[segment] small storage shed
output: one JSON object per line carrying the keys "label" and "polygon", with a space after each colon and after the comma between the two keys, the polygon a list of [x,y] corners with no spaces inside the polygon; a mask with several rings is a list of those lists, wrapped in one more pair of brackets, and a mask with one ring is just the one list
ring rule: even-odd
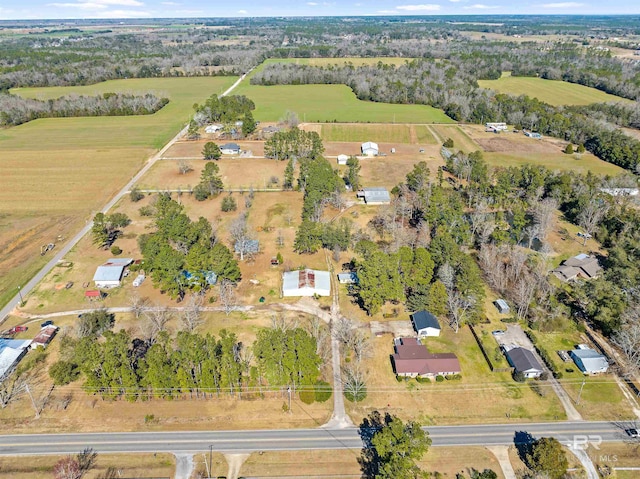
{"label": "small storage shed", "polygon": [[506,301],[503,299],[497,299],[494,303],[494,304],[499,312],[499,313],[504,314],[506,314],[510,312],[510,308]]}

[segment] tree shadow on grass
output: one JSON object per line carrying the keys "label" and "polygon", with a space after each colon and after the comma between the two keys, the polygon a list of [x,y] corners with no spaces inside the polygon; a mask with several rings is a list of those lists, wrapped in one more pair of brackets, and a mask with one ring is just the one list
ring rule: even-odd
{"label": "tree shadow on grass", "polygon": [[376,450],[372,443],[373,436],[383,427],[391,422],[393,418],[388,412],[383,415],[378,411],[373,411],[363,421],[359,427],[359,434],[364,445],[362,450],[361,455],[358,459],[362,473],[362,478],[374,478],[379,472],[380,459]]}
{"label": "tree shadow on grass", "polygon": [[514,444],[518,453],[519,457],[524,464],[528,465],[529,461],[528,459],[532,451],[532,447],[535,439],[531,434],[525,431],[516,431],[514,437]]}

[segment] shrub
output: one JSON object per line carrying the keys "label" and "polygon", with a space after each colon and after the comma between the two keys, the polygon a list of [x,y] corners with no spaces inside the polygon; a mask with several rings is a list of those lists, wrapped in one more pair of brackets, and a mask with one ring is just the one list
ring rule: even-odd
{"label": "shrub", "polygon": [[462,379],[462,375],[460,374],[452,374],[454,375],[449,375],[445,376],[445,379],[448,380],[460,380]]}
{"label": "shrub", "polygon": [[137,202],[144,198],[144,194],[136,187],[134,187],[130,192],[130,200],[133,202]]}
{"label": "shrub", "polygon": [[401,382],[405,380],[405,378],[401,376],[397,375],[396,376],[396,380],[397,382]]}
{"label": "shrub", "polygon": [[559,371],[554,371],[553,373],[553,377],[557,379],[562,379],[563,377],[563,373]]}
{"label": "shrub", "polygon": [[332,394],[332,389],[330,384],[326,382],[322,381],[318,381],[315,385],[315,400],[320,403],[327,402],[325,401],[329,400]]}
{"label": "shrub", "polygon": [[223,212],[227,212],[234,211],[237,209],[237,204],[234,198],[230,196],[228,196],[223,199],[221,209]]}
{"label": "shrub", "polygon": [[113,246],[112,246],[110,250],[112,254],[116,256],[121,254],[122,253],[122,249],[119,247],[115,245]]}
{"label": "shrub", "polygon": [[144,420],[145,424],[151,423],[155,421],[155,417],[154,414],[147,414],[146,416],[145,414]]}
{"label": "shrub", "polygon": [[415,378],[418,383],[431,383],[431,380],[427,377],[422,377],[419,376]]}
{"label": "shrub", "polygon": [[345,397],[351,402],[359,402],[364,400],[367,396],[367,391],[365,387],[361,387],[355,394],[353,391],[345,391]]}
{"label": "shrub", "polygon": [[526,379],[523,373],[521,372],[514,372],[513,377],[514,381],[521,383],[524,383]]}
{"label": "shrub", "polygon": [[436,378],[436,382],[443,382],[445,379],[445,377],[441,375],[437,375]]}
{"label": "shrub", "polygon": [[154,208],[150,206],[144,206],[139,209],[139,214],[144,217],[149,217],[154,215]]}
{"label": "shrub", "polygon": [[564,150],[564,153],[568,154],[572,154],[574,153],[574,149],[572,144],[570,143],[569,143]]}
{"label": "shrub", "polygon": [[315,390],[310,388],[306,388],[308,389],[302,389],[299,393],[299,397],[302,402],[308,405],[312,404],[315,400]]}
{"label": "shrub", "polygon": [[55,385],[59,386],[66,385],[76,380],[80,376],[80,371],[77,365],[71,362],[61,360],[54,363],[49,369],[49,374]]}
{"label": "shrub", "polygon": [[202,185],[200,184],[195,187],[193,191],[195,199],[198,201],[204,201],[210,197],[209,191]]}
{"label": "shrub", "polygon": [[443,144],[444,147],[448,148],[452,148],[454,147],[454,143],[453,139],[449,138],[447,138]]}
{"label": "shrub", "polygon": [[576,152],[581,154],[585,152],[585,146],[582,144],[578,145]]}
{"label": "shrub", "polygon": [[282,255],[279,251],[276,257],[277,262],[278,260],[278,264],[283,264],[284,260]]}
{"label": "shrub", "polygon": [[574,369],[572,368],[567,368],[566,367],[565,372],[569,373],[573,373],[574,371]]}

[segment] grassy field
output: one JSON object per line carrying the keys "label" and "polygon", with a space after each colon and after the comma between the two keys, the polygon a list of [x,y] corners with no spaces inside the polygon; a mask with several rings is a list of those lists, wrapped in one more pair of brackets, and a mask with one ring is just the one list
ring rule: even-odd
{"label": "grassy field", "polygon": [[[175,458],[172,454],[160,453],[158,454],[99,454],[94,468],[83,477],[87,479],[92,479],[103,476],[109,468],[116,468],[118,472],[116,477],[171,477],[175,471]],[[38,479],[44,477],[53,477],[53,468],[57,461],[61,459],[61,456],[32,456],[26,461],[24,457],[12,456],[2,456],[0,460],[0,477],[16,479]],[[223,455],[217,454],[215,458],[220,463],[225,463]]]}
{"label": "grassy field", "polygon": [[410,123],[455,123],[440,110],[426,105],[404,105],[370,102],[358,100],[351,88],[345,85],[280,85],[272,86],[250,85],[249,78],[236,90],[237,94],[244,94],[256,103],[255,118],[262,121],[277,121],[284,116],[287,111],[293,111],[305,122],[335,122]]}
{"label": "grassy field", "polygon": [[170,98],[170,103],[155,114],[140,116],[40,119],[16,127],[0,130],[0,167],[3,173],[0,179],[0,306],[16,293],[18,285],[23,285],[48,258],[39,256],[42,243],[57,242],[56,249],[62,245],[57,236],[69,237],[70,232],[80,227],[137,171],[148,157],[178,132],[188,119],[194,102],[202,101],[212,93],[219,93],[234,82],[234,77],[139,79],[111,81],[89,86],[15,89],[11,92],[30,98],[49,99],[72,93],[92,95],[107,92],[138,92],[153,91],[158,95]]}
{"label": "grassy field", "polygon": [[593,103],[629,101],[620,97],[606,93],[596,89],[573,83],[530,77],[514,77],[506,72],[499,80],[479,80],[478,83],[481,88],[490,89],[503,93],[514,95],[527,95],[552,105],[585,105]]}
{"label": "grassy field", "polygon": [[591,154],[585,154],[579,159],[575,159],[572,155],[567,155],[561,152],[547,155],[542,155],[538,153],[514,152],[513,153],[491,152],[484,153],[484,158],[489,165],[506,167],[513,166],[521,166],[527,164],[538,165],[543,166],[552,170],[563,170],[574,171],[585,174],[590,171],[597,175],[612,175],[614,176],[622,174],[624,170],[617,166],[603,161]]}
{"label": "grassy field", "polygon": [[381,124],[377,125],[355,124],[326,124],[321,126],[321,136],[324,141],[333,142],[363,142],[370,141],[394,143],[411,143],[411,125],[397,125]]}

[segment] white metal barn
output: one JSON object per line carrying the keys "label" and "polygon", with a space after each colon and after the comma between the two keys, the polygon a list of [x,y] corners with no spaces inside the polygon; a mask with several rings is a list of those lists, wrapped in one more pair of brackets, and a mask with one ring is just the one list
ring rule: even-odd
{"label": "white metal barn", "polygon": [[368,156],[377,156],[379,152],[379,148],[377,143],[371,142],[366,142],[361,145],[361,150],[363,155]]}
{"label": "white metal barn", "polygon": [[121,280],[123,276],[125,268],[134,262],[132,258],[112,258],[96,269],[93,279],[97,288],[112,288],[120,286]]}
{"label": "white metal barn", "polygon": [[283,273],[283,287],[282,291],[284,297],[301,296],[306,296],[308,297],[316,295],[321,296],[330,296],[331,292],[330,272],[324,271],[306,269],[287,272]]}

